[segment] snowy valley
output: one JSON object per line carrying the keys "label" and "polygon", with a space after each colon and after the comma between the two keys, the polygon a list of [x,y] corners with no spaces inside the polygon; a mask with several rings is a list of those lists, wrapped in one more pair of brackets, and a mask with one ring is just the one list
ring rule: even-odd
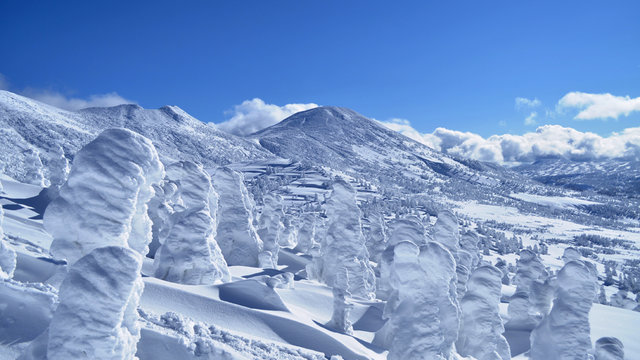
{"label": "snowy valley", "polygon": [[0,238],[0,359],[464,359],[640,359],[640,168],[637,161],[580,162],[558,159],[510,167],[449,156],[391,130],[351,110],[337,107],[320,107],[296,113],[281,122],[245,137],[230,135],[172,105],[152,110],[133,105],[67,111],[0,89]]}

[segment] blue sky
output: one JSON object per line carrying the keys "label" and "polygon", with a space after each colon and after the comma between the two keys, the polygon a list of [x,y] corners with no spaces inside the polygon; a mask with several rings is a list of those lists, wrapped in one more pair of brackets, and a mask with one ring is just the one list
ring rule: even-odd
{"label": "blue sky", "polygon": [[[604,135],[640,125],[640,108],[632,101],[640,96],[640,2],[636,1],[454,1],[450,2],[306,1],[161,1],[145,2],[69,1],[61,2],[0,1],[0,82],[9,90],[26,94],[53,93],[69,98],[85,99],[114,92],[149,109],[168,104],[178,105],[202,121],[220,122],[233,116],[233,107],[258,97],[268,104],[310,103],[348,107],[368,116],[385,121],[395,118],[406,119],[418,132],[429,133],[440,127],[487,136],[506,133],[523,134],[545,124],[557,124]],[[627,108],[629,115],[614,108],[617,120],[597,112],[580,121],[574,117],[591,104]],[[612,105],[588,98],[588,94],[610,94],[616,97],[630,96]],[[570,105],[558,108],[558,101],[571,92],[579,92]],[[528,105],[523,100],[516,104],[518,96],[532,101]],[[527,125],[524,120],[536,113]]]}

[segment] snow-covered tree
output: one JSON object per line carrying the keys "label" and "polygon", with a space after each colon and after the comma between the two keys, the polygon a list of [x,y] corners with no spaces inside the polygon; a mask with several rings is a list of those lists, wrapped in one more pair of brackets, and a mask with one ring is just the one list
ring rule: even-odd
{"label": "snow-covered tree", "polygon": [[213,188],[210,177],[204,170],[201,165],[186,161],[181,161],[168,166],[166,170],[167,178],[177,186],[177,192],[175,196],[179,200],[180,206],[175,207],[175,212],[169,216],[170,228],[166,236],[161,241],[161,245],[155,255],[154,264],[154,273],[155,277],[174,282],[193,285],[206,284],[212,284],[218,281],[230,281],[230,275],[222,253],[215,240],[218,195]]}
{"label": "snow-covered tree", "polygon": [[589,313],[596,290],[589,269],[580,261],[569,261],[559,272],[557,278],[557,284],[554,303],[551,311],[531,333],[531,349],[530,356],[532,360],[587,359],[587,353],[591,348],[589,317]]}
{"label": "snow-covered tree", "polygon": [[461,356],[470,356],[479,360],[507,360],[511,358],[509,345],[503,335],[504,329],[499,312],[499,308],[501,293],[501,284],[502,272],[494,266],[486,265],[477,268],[473,271],[467,284],[467,291],[461,301],[462,320],[460,330],[456,344],[456,349]]}
{"label": "snow-covered tree", "polygon": [[219,195],[217,219],[218,224],[216,240],[221,249],[225,259],[228,265],[259,266],[259,255],[263,248],[263,244],[254,227],[253,223],[254,217],[253,213],[254,205],[243,182],[243,175],[227,167],[221,167],[216,169],[212,177],[214,187]]}
{"label": "snow-covered tree", "polygon": [[388,223],[387,235],[388,233],[387,242],[387,246],[393,246],[403,241],[410,241],[419,246],[424,245],[428,240],[423,223],[418,217],[411,215],[394,219]]}
{"label": "snow-covered tree", "polygon": [[363,234],[361,229],[360,212],[356,202],[356,192],[348,183],[340,179],[334,182],[330,198],[326,201],[327,223],[327,231],[320,247],[321,255],[313,259],[314,264],[319,271],[320,280],[333,287],[341,268],[346,268],[347,276],[347,288],[342,289],[353,296],[369,299],[374,297],[375,279],[374,273],[368,262],[368,255]]}
{"label": "snow-covered tree", "polygon": [[469,270],[471,271],[479,265],[482,258],[480,255],[480,250],[478,246],[479,241],[479,237],[476,233],[471,231],[467,231],[461,236],[460,243],[460,248],[465,251],[469,253],[471,257],[471,262]]}
{"label": "snow-covered tree", "polygon": [[285,215],[283,219],[283,225],[284,227],[281,235],[279,239],[279,244],[281,248],[292,249],[296,247],[298,240],[298,229],[297,225],[298,219],[290,215]]}
{"label": "snow-covered tree", "polygon": [[566,264],[571,261],[580,260],[582,256],[582,254],[576,249],[572,247],[566,247],[563,253],[562,259],[564,263],[565,264]]}
{"label": "snow-covered tree", "polygon": [[356,192],[347,182],[339,178],[333,184],[331,195],[326,203],[327,221],[327,227],[326,234],[307,269],[308,274],[332,287],[334,292],[334,313],[329,325],[341,331],[345,331],[346,299],[349,295],[366,299],[374,298],[375,280],[375,275],[368,261],[368,254],[365,244],[365,240],[361,228],[360,211],[356,202]]}
{"label": "snow-covered tree", "polygon": [[164,171],[155,148],[149,139],[127,129],[109,129],[104,131],[95,139],[80,150],[75,156],[72,168],[67,180],[61,188],[58,197],[49,204],[44,215],[44,226],[54,239],[49,250],[55,258],[67,260],[70,264],[97,248],[111,245],[129,247],[143,255],[148,252],[148,245],[151,240],[151,221],[147,213],[147,203],[154,194],[152,185],[161,181]]}
{"label": "snow-covered tree", "polygon": [[[506,325],[509,328],[533,328],[545,314],[535,310],[538,306],[534,304],[541,304],[551,301],[552,293],[552,284],[547,281],[548,273],[539,257],[531,250],[525,249],[520,252],[520,256],[516,266],[516,274],[512,282],[516,285],[516,290],[509,303],[508,311],[509,321]],[[544,309],[548,307],[540,306]]]}
{"label": "snow-covered tree", "polygon": [[140,337],[137,308],[143,288],[143,283],[140,276],[142,257],[138,252],[122,246],[110,246],[95,249],[71,265],[68,274],[60,286],[59,297],[59,304],[49,326],[48,333],[47,360],[89,359],[111,359],[115,360],[134,359],[138,341]]}
{"label": "snow-covered tree", "polygon": [[622,342],[618,339],[614,337],[604,337],[597,340],[595,344],[594,355],[594,360],[624,360],[624,347]]}
{"label": "snow-covered tree", "polygon": [[394,247],[399,243],[405,241],[409,241],[418,246],[426,244],[428,240],[423,223],[415,216],[410,215],[404,217],[395,219],[389,222],[387,233],[387,247],[380,257],[378,268],[379,277],[378,277],[376,293],[377,297],[384,300],[388,299],[393,290],[391,284],[391,270],[393,266],[394,252]]}
{"label": "snow-covered tree", "polygon": [[317,216],[315,213],[309,212],[303,215],[300,227],[298,231],[298,242],[296,246],[295,250],[306,253],[314,246],[315,239]]}
{"label": "snow-covered tree", "polygon": [[284,217],[283,206],[283,198],[279,195],[269,195],[264,196],[264,205],[258,221],[257,233],[263,242],[263,253],[260,257],[260,267],[265,268],[277,268],[278,256],[280,246],[280,238],[283,234],[284,226],[282,221]]}
{"label": "snow-covered tree", "polygon": [[152,240],[149,246],[149,251],[147,256],[153,258],[161,244],[164,240],[171,229],[170,215],[174,213],[174,207],[180,200],[177,198],[178,190],[177,184],[166,179],[160,183],[153,186],[155,194],[148,203],[148,214],[152,222]]}
{"label": "snow-covered tree", "polygon": [[438,213],[436,222],[433,228],[433,240],[440,243],[448,249],[455,258],[457,258],[457,253],[460,248],[459,243],[460,239],[459,226],[457,217],[449,210],[443,210]]}
{"label": "snow-covered tree", "polygon": [[378,213],[373,213],[364,219],[367,223],[368,226],[362,228],[365,236],[367,249],[369,253],[370,260],[378,263],[382,253],[386,247],[387,239],[387,235],[385,229],[385,223],[382,214]]}
{"label": "snow-covered tree", "polygon": [[449,251],[439,243],[429,242],[419,248],[410,241],[399,243],[394,249],[393,274],[394,286],[397,290],[396,303],[391,312],[389,321],[376,336],[381,343],[389,347],[388,359],[396,360],[448,359],[454,354],[453,345],[458,335],[460,312],[456,298],[455,289],[456,274],[455,269],[455,261]]}

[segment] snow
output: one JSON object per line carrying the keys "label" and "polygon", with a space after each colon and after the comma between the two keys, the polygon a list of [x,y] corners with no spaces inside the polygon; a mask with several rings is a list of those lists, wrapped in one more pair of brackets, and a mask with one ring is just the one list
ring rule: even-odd
{"label": "snow", "polygon": [[511,197],[529,202],[551,207],[558,208],[564,208],[575,207],[581,205],[596,205],[601,203],[576,198],[557,196],[546,196],[524,193],[513,193],[509,195],[512,196]]}

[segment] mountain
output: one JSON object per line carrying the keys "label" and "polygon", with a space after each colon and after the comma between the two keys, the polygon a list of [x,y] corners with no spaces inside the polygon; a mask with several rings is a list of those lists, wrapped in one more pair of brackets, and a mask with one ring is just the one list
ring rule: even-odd
{"label": "mountain", "polygon": [[321,166],[346,175],[364,178],[386,188],[401,187],[412,192],[420,192],[444,182],[457,184],[468,188],[475,186],[496,188],[507,183],[520,184],[527,183],[527,179],[519,179],[519,175],[504,168],[473,161],[455,159],[383,126],[376,121],[367,118],[350,109],[335,107],[320,107],[297,113],[279,123],[248,136],[277,156],[294,160],[304,164]]}
{"label": "mountain", "polygon": [[19,180],[34,183],[34,175],[27,172],[24,168],[24,164],[42,162],[44,170],[43,177],[48,180],[55,177],[65,161],[60,161],[61,157],[71,160],[76,152],[104,129],[115,127],[124,127],[139,133],[152,140],[165,163],[181,160],[193,160],[201,162],[206,166],[222,165],[240,161],[273,157],[270,153],[258,145],[245,139],[220,131],[211,124],[206,124],[194,118],[176,106],[166,106],[159,109],[146,109],[133,104],[104,108],[90,108],[77,111],[65,111],[7,91],[0,91],[0,139],[4,145],[0,155],[0,171]]}

